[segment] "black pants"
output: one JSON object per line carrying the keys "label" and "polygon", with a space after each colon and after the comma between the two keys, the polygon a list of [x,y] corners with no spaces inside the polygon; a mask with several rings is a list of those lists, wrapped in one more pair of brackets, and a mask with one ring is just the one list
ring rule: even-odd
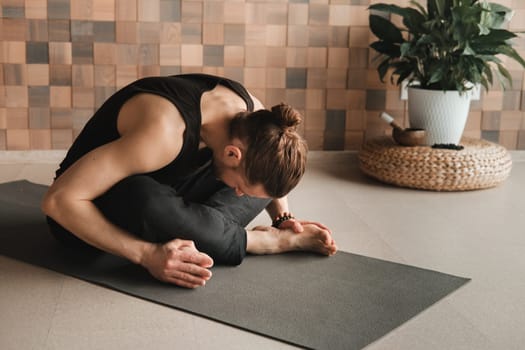
{"label": "black pants", "polygon": [[[246,232],[244,227],[268,205],[269,200],[244,196],[238,197],[233,190],[215,179],[210,167],[192,176],[179,186],[172,187],[158,182],[148,175],[131,176],[121,181],[100,197],[94,200],[95,204],[108,220],[129,232],[147,241],[162,243],[178,238],[194,241],[198,250],[211,256],[217,264],[236,265],[241,263],[246,253]],[[52,233],[58,240],[75,249],[94,250],[50,218],[47,219]]]}

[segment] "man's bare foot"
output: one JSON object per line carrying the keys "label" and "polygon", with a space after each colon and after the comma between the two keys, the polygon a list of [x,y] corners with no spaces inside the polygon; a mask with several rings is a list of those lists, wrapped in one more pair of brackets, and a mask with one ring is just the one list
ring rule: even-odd
{"label": "man's bare foot", "polygon": [[255,227],[253,231],[248,231],[247,238],[247,252],[254,254],[273,254],[291,251],[308,251],[330,256],[336,253],[337,247],[328,230],[323,229],[316,225],[312,224],[303,225],[304,231],[300,233],[295,233],[290,229],[277,229],[272,227],[262,226]]}

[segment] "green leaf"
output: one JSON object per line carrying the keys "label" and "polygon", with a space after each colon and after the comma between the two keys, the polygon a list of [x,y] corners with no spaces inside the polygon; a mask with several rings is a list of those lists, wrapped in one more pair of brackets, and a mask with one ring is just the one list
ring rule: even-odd
{"label": "green leaf", "polygon": [[487,91],[489,90],[489,86],[492,84],[490,82],[490,85],[486,78],[483,78],[480,83],[482,84],[482,85],[485,89]]}
{"label": "green leaf", "polygon": [[483,56],[487,56],[485,57],[496,55],[500,53],[497,47],[496,46],[488,45],[475,45],[471,43],[477,54]]}
{"label": "green leaf", "polygon": [[472,7],[463,5],[452,8],[451,12],[453,21],[452,26],[454,29],[453,33],[453,37],[458,41],[463,42],[479,35],[480,31],[479,23],[480,21],[481,9],[478,7]]}
{"label": "green leaf", "polygon": [[508,71],[503,65],[499,64],[497,64],[498,70],[501,74],[510,84],[512,87],[512,77]]}
{"label": "green leaf", "polygon": [[502,62],[501,59],[496,56],[488,55],[479,55],[478,53],[477,57],[484,61],[487,65],[487,62],[501,63]]}
{"label": "green leaf", "polygon": [[408,55],[412,46],[410,42],[406,42],[402,44],[401,43],[400,50],[400,56],[403,57]]}
{"label": "green leaf", "polygon": [[401,44],[403,42],[403,38],[400,30],[388,20],[380,16],[376,15],[369,15],[370,30],[380,39],[384,41]]}
{"label": "green leaf", "polygon": [[453,5],[452,0],[427,0],[427,5],[428,13],[430,18],[440,17],[444,17],[446,12],[451,8],[453,7]]}
{"label": "green leaf", "polygon": [[434,43],[435,41],[435,37],[433,37],[437,34],[435,32],[432,36],[432,34],[425,34],[423,35],[417,40],[416,45],[420,46]]}
{"label": "green leaf", "polygon": [[397,14],[397,15],[404,16],[406,9],[399,6],[391,4],[384,4],[380,3],[378,4],[374,4],[370,6],[369,5],[369,10],[375,10],[381,12]]}
{"label": "green leaf", "polygon": [[[491,67],[487,64],[485,64],[485,68],[484,72],[486,76],[488,81],[490,84],[491,86],[493,83],[493,76]],[[485,86],[485,87],[487,91],[489,90],[488,86]]]}
{"label": "green leaf", "polygon": [[504,42],[513,38],[517,37],[517,35],[507,30],[501,29],[492,29],[488,34],[479,36],[479,37],[472,40],[475,43],[480,43],[488,45],[492,45],[495,43],[504,43]]}
{"label": "green leaf", "polygon": [[420,12],[414,8],[406,7],[401,7],[396,5],[390,4],[374,4],[369,7],[370,10],[373,10],[386,13],[398,15],[403,18],[403,24],[410,30],[415,30],[417,31],[423,21],[424,22],[426,19],[426,15],[424,11]]}
{"label": "green leaf", "polygon": [[499,13],[509,13],[513,11],[509,8],[503,5],[496,3],[489,2],[488,4],[491,11]]}
{"label": "green leaf", "polygon": [[519,55],[515,49],[508,45],[501,45],[497,47],[498,52],[512,58],[522,65],[525,69],[525,60]]}
{"label": "green leaf", "polygon": [[444,74],[443,70],[444,69],[440,68],[436,70],[435,70],[430,77],[428,84],[431,84],[439,82],[443,80]]}
{"label": "green leaf", "polygon": [[465,48],[463,52],[463,55],[476,55],[476,53],[469,44],[467,41]]}
{"label": "green leaf", "polygon": [[403,24],[412,32],[418,32],[422,29],[422,24],[426,21],[426,17],[423,14],[416,10],[411,8],[407,8],[405,9],[405,13],[403,16]]}
{"label": "green leaf", "polygon": [[428,16],[428,14],[425,9],[421,4],[414,0],[411,0],[410,3],[419,10],[419,11],[426,19]]}
{"label": "green leaf", "polygon": [[409,64],[407,62],[397,65],[397,69],[394,71],[392,75],[398,75],[398,78],[396,82],[397,85],[400,85],[402,82],[413,74],[413,70]]}
{"label": "green leaf", "polygon": [[512,10],[502,5],[494,3],[481,2],[480,6],[484,9],[484,12],[481,19],[481,25],[485,26],[489,28],[501,28],[506,22],[510,21],[510,17],[512,16],[513,12]]}
{"label": "green leaf", "polygon": [[482,75],[482,70],[478,68],[476,64],[471,64],[468,71],[469,73],[468,80],[474,83],[477,83],[481,81]]}
{"label": "green leaf", "polygon": [[384,78],[387,73],[390,66],[390,59],[388,58],[381,62],[381,63],[377,68],[381,82],[384,82]]}
{"label": "green leaf", "polygon": [[481,35],[488,35],[490,32],[490,28],[481,24],[478,24],[479,31]]}
{"label": "green leaf", "polygon": [[399,57],[401,53],[399,45],[395,45],[388,42],[382,41],[376,41],[369,46],[381,54],[382,54],[386,55],[390,57]]}

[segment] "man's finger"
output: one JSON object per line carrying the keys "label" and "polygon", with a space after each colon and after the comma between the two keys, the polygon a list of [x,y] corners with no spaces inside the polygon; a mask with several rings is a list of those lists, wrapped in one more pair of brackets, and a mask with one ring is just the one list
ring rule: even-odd
{"label": "man's finger", "polygon": [[211,271],[206,268],[200,266],[196,264],[188,262],[185,262],[181,260],[173,260],[168,262],[167,262],[166,266],[163,272],[164,275],[169,276],[177,276],[177,272],[191,274],[200,278],[207,278],[211,277]]}
{"label": "man's finger", "polygon": [[206,254],[197,251],[189,250],[183,250],[180,255],[180,259],[184,262],[190,263],[198,265],[202,267],[208,268],[212,267],[214,262],[212,258]]}
{"label": "man's finger", "polygon": [[181,287],[193,289],[203,286],[202,284],[197,284],[189,282],[185,280],[179,279],[174,277],[170,277],[165,280],[165,281],[169,283],[171,283],[177,285]]}
{"label": "man's finger", "polygon": [[200,266],[193,263],[181,263],[177,265],[177,270],[197,277],[207,279],[211,278],[212,274],[212,272],[206,268]]}
{"label": "man's finger", "polygon": [[172,271],[168,273],[167,278],[170,279],[184,281],[187,283],[195,285],[204,285],[206,282],[206,278],[201,277],[185,272],[178,270],[174,271]]}

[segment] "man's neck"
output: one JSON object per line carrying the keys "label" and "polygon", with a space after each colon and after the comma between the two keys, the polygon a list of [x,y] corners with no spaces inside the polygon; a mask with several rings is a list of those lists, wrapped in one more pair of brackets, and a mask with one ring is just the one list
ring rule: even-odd
{"label": "man's neck", "polygon": [[245,104],[242,99],[229,89],[223,87],[219,87],[204,94],[201,100],[201,118],[202,116],[200,138],[214,153],[222,151],[226,145],[230,144],[229,126],[231,121],[237,113],[245,110]]}
{"label": "man's neck", "polygon": [[214,152],[212,153],[220,152],[229,142],[229,123],[231,119],[225,118],[220,119],[210,120],[201,125],[200,137],[202,142]]}

